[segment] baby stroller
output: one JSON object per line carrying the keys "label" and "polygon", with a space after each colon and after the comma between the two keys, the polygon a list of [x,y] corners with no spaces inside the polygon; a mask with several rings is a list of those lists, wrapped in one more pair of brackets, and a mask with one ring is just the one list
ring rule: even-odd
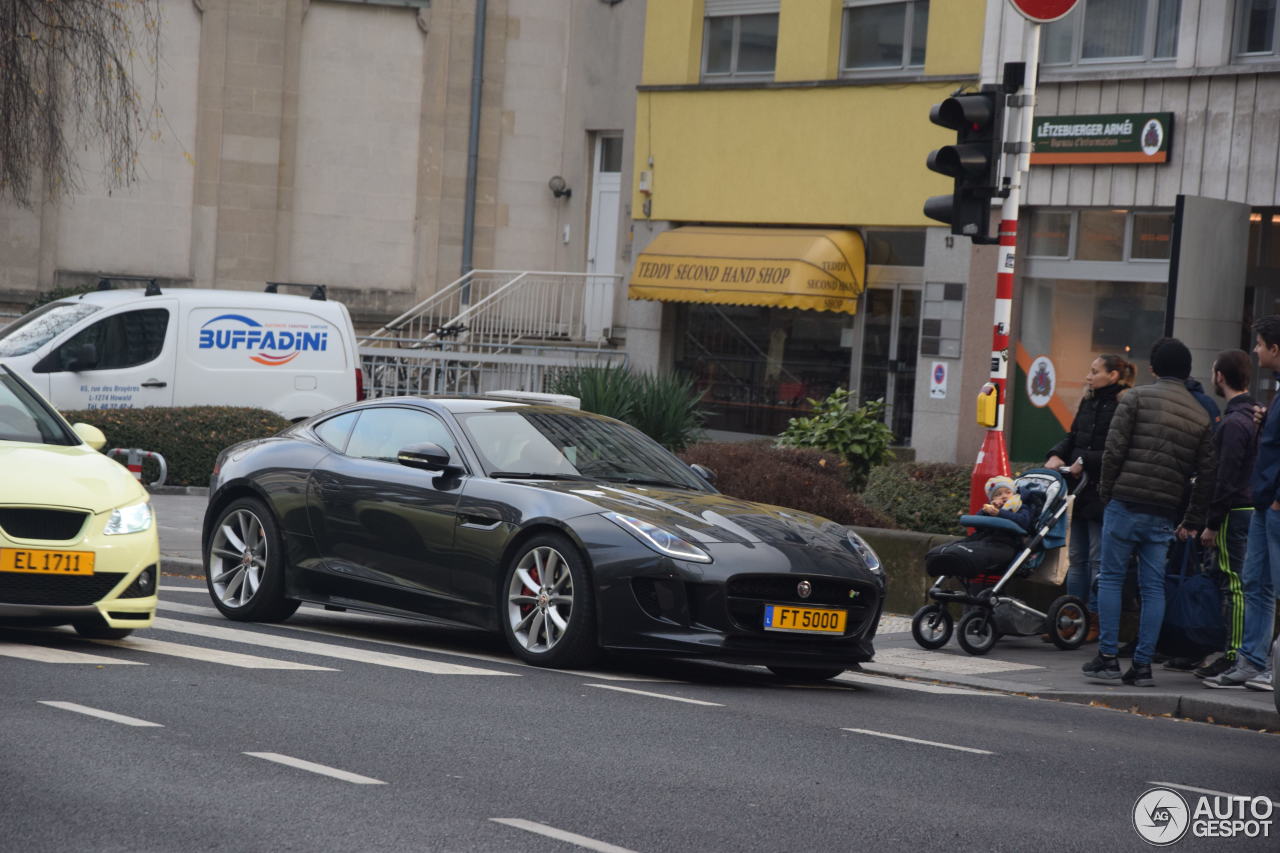
{"label": "baby stroller", "polygon": [[[1037,501],[1041,506],[1030,534],[1014,521],[989,515],[964,515],[959,523],[979,531],[998,531],[1015,535],[1022,545],[1007,566],[983,564],[980,549],[957,547],[971,540],[963,540],[933,549],[926,559],[926,571],[931,575],[940,574],[926,596],[932,601],[915,612],[912,622],[912,634],[917,643],[925,649],[939,649],[950,640],[954,621],[947,605],[954,602],[967,606],[958,624],[957,642],[969,655],[981,655],[989,652],[1001,635],[1027,636],[1047,633],[1056,647],[1066,650],[1080,648],[1087,634],[1086,602],[1068,594],[1055,599],[1046,614],[1001,591],[1014,577],[1028,577],[1048,559],[1056,569],[1065,564],[1068,522],[1067,513],[1072,499],[1088,481],[1083,473],[1073,492],[1060,472],[1046,468],[1029,469],[1015,483],[1016,491],[1025,501]],[[1063,573],[1057,570],[1047,582],[1060,584]]]}

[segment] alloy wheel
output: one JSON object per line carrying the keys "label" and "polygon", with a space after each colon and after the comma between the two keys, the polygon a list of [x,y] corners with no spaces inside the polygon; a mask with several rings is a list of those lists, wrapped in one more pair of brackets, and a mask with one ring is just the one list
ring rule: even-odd
{"label": "alloy wheel", "polygon": [[511,576],[508,592],[508,617],[510,626],[517,641],[527,652],[547,653],[565,636],[572,613],[574,589],[570,566],[564,556],[554,548],[547,546],[538,546],[527,552],[520,560]]}
{"label": "alloy wheel", "polygon": [[210,581],[213,592],[222,603],[231,608],[243,607],[251,601],[262,583],[269,556],[269,544],[261,520],[249,509],[238,509],[223,518],[215,531],[210,552]]}

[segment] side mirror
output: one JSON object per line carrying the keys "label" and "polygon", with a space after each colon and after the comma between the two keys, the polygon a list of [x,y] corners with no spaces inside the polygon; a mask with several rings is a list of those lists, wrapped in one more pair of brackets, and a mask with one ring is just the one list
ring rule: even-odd
{"label": "side mirror", "polygon": [[693,472],[710,484],[714,484],[716,480],[716,475],[713,470],[703,465],[694,463],[689,466]]}
{"label": "side mirror", "polygon": [[81,422],[72,425],[72,429],[81,439],[86,444],[96,451],[100,451],[106,445],[106,438],[103,432],[95,426]]}
{"label": "side mirror", "polygon": [[431,471],[444,471],[454,466],[450,466],[450,454],[438,444],[427,442],[404,447],[397,454],[398,463],[407,467]]}
{"label": "side mirror", "polygon": [[63,366],[66,371],[77,372],[89,368],[96,367],[98,360],[96,345],[92,343],[85,343],[75,348],[65,352],[63,358]]}

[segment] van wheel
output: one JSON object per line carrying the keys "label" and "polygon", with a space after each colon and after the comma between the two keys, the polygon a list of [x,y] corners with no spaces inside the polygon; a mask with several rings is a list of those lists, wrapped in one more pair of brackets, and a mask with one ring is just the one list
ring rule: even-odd
{"label": "van wheel", "polygon": [[298,601],[284,597],[284,549],[276,522],[265,505],[257,498],[241,498],[232,502],[222,510],[213,529],[205,559],[207,585],[214,604],[225,617],[239,621],[278,621],[288,618],[300,606]]}

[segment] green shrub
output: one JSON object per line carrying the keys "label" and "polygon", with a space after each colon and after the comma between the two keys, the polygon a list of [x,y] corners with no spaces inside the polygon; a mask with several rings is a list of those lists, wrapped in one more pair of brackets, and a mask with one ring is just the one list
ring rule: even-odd
{"label": "green shrub", "polygon": [[94,291],[97,289],[97,281],[90,283],[84,283],[76,285],[57,287],[47,291],[39,291],[34,299],[25,306],[24,313],[32,311],[47,303]]}
{"label": "green shrub", "polygon": [[777,442],[783,447],[812,447],[838,454],[845,460],[850,485],[858,492],[862,489],[872,468],[892,457],[889,447],[893,437],[892,430],[883,422],[884,404],[882,400],[870,401],[857,408],[850,407],[851,392],[840,387],[823,401],[809,400],[814,413],[810,416],[791,419]]}
{"label": "green shrub", "polygon": [[558,375],[549,383],[551,392],[579,397],[582,410],[615,418],[631,425],[672,451],[679,451],[697,439],[700,434],[704,416],[700,408],[701,394],[695,391],[691,380],[684,376],[673,374],[638,374],[623,366],[585,366],[570,369]]}
{"label": "green shrub", "polygon": [[807,448],[777,448],[767,441],[755,442],[705,442],[692,445],[679,455],[689,464],[702,464],[716,473],[715,487],[725,494],[747,500],[791,508],[819,515],[842,524],[888,528],[896,526],[889,517],[868,507],[861,498],[849,489],[843,460],[837,455]]}
{"label": "green shrub", "polygon": [[870,506],[887,514],[899,526],[912,531],[946,534],[958,534],[963,532],[957,521],[960,515],[967,513],[972,466],[948,463],[894,463],[873,468],[861,498]]}
{"label": "green shrub", "polygon": [[[244,407],[199,406],[195,407],[162,407],[69,411],[62,413],[70,423],[85,422],[99,428],[107,437],[103,452],[115,448],[136,448],[160,453],[169,467],[165,485],[208,485],[214,462],[219,451],[237,442],[274,435],[289,425],[289,421],[270,411]],[[158,475],[158,468],[147,462],[144,466],[144,480],[151,483]]]}

